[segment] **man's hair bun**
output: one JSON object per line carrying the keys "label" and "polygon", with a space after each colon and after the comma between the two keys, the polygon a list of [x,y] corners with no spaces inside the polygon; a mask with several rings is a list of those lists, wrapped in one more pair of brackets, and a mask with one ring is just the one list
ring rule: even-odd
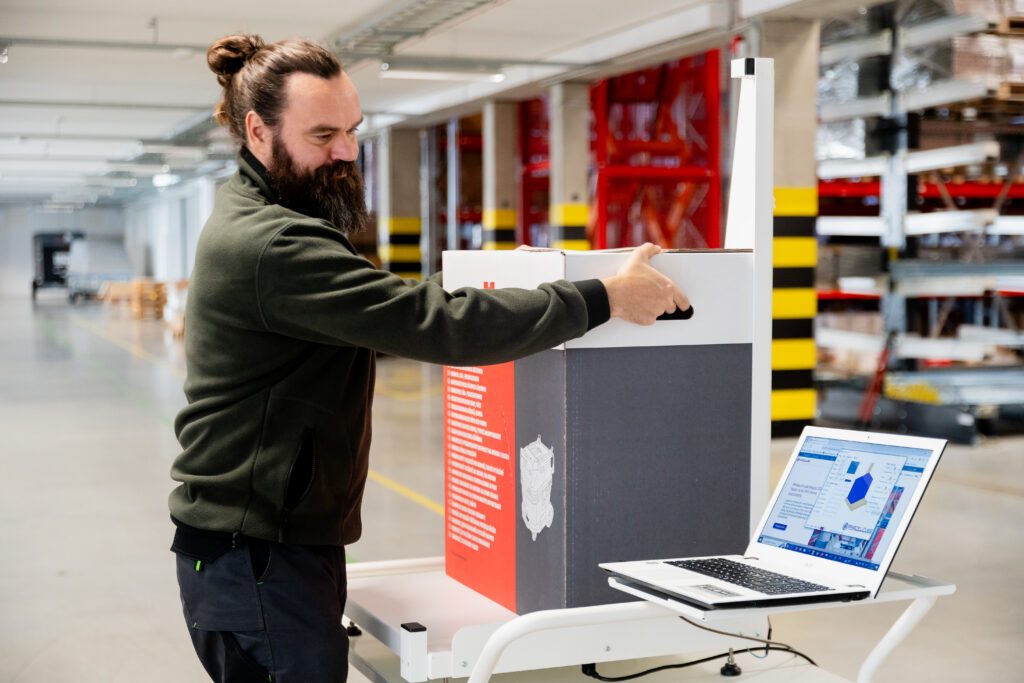
{"label": "man's hair bun", "polygon": [[221,85],[226,86],[234,74],[241,70],[247,61],[258,51],[266,45],[260,36],[253,34],[227,36],[211,44],[207,52],[207,61],[210,69],[216,74]]}
{"label": "man's hair bun", "polygon": [[336,78],[341,72],[341,65],[336,54],[324,45],[304,39],[287,39],[266,44],[260,36],[253,34],[225,36],[209,46],[207,56],[209,68],[215,73],[223,91],[221,99],[214,111],[214,118],[217,123],[228,128],[237,142],[247,144],[246,120],[249,112],[255,112],[269,128],[276,130],[287,102],[286,81],[292,73],[305,73],[324,79]]}

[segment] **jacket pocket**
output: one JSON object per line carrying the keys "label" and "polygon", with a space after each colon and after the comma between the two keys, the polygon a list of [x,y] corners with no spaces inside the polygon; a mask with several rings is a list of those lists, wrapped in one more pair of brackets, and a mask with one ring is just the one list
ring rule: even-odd
{"label": "jacket pocket", "polygon": [[291,513],[309,494],[313,487],[318,467],[315,431],[311,428],[306,428],[302,434],[286,480],[285,490],[282,507],[282,527],[286,526]]}

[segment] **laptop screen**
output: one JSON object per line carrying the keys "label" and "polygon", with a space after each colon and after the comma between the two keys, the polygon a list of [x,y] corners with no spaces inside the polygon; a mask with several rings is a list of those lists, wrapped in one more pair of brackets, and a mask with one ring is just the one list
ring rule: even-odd
{"label": "laptop screen", "polygon": [[912,447],[867,443],[830,437],[808,436],[800,449],[758,539],[760,543],[877,571],[892,541],[891,529],[897,529],[934,451]]}

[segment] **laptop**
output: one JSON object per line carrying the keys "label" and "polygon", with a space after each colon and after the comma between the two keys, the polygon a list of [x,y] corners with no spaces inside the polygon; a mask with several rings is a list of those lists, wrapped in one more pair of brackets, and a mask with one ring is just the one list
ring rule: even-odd
{"label": "laptop", "polygon": [[707,610],[864,599],[876,596],[945,447],[945,440],[806,426],[752,538],[743,555],[606,563],[599,565],[621,585]]}

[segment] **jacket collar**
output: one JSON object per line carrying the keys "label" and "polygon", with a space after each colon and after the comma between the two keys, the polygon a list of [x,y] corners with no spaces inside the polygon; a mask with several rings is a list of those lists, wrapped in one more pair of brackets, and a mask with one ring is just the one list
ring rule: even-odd
{"label": "jacket collar", "polygon": [[278,197],[271,184],[269,174],[266,168],[244,144],[240,149],[236,160],[238,164],[240,174],[247,179],[255,184],[261,194],[271,203],[278,203]]}
{"label": "jacket collar", "polygon": [[[236,159],[239,169],[239,174],[243,179],[254,184],[261,195],[271,204],[279,203],[278,196],[271,186],[269,174],[265,167],[244,144],[240,149]],[[358,253],[347,236],[338,229],[342,241],[346,248],[354,254]]]}

